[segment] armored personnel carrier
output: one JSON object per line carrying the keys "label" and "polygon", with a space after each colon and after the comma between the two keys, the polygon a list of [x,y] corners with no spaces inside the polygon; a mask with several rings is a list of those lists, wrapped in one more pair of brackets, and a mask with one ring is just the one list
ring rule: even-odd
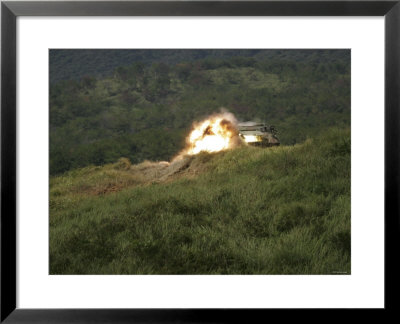
{"label": "armored personnel carrier", "polygon": [[251,145],[267,147],[275,146],[279,146],[280,142],[276,135],[277,131],[274,126],[268,126],[264,123],[247,122],[243,122],[238,124],[239,136],[247,143]]}

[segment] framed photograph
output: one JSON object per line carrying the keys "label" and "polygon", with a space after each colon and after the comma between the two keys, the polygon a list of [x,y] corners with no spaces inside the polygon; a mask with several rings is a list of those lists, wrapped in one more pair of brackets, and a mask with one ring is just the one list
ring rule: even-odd
{"label": "framed photograph", "polygon": [[399,161],[399,72],[400,4],[396,1],[70,1],[4,1],[1,5],[1,141],[1,320],[7,323],[32,322],[227,322],[263,315],[270,309],[394,309],[393,293],[399,285],[393,261],[399,241],[398,171]]}

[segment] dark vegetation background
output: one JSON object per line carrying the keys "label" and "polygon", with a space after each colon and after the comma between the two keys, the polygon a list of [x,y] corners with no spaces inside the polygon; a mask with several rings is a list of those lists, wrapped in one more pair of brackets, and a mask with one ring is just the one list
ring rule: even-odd
{"label": "dark vegetation background", "polygon": [[54,175],[89,165],[101,165],[117,161],[122,155],[135,164],[144,160],[169,160],[183,147],[185,138],[193,121],[225,108],[242,121],[253,120],[264,121],[277,127],[282,145],[293,145],[322,132],[332,126],[350,126],[350,50],[249,50],[50,50],[50,174]]}

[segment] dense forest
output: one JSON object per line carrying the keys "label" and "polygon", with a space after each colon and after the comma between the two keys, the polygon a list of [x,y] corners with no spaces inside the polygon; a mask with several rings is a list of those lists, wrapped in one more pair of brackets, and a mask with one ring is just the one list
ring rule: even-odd
{"label": "dense forest", "polygon": [[348,128],[350,124],[350,50],[50,50],[50,175],[56,175],[72,169],[115,162],[122,157],[127,157],[133,164],[148,160],[169,160],[181,150],[193,121],[197,120],[222,109],[233,113],[241,121],[262,121],[277,128],[282,145],[293,145],[323,132],[330,127]]}
{"label": "dense forest", "polygon": [[191,62],[203,59],[229,59],[233,57],[241,57],[252,58],[257,61],[270,60],[279,60],[314,64],[325,63],[333,63],[340,62],[344,59],[349,62],[350,58],[350,51],[326,50],[294,50],[272,49],[268,50],[258,49],[231,49],[227,50],[215,49],[187,49],[183,50],[171,49],[147,50],[143,49],[133,50],[109,49],[54,49],[49,51],[50,59],[50,82],[53,83],[63,80],[80,80],[83,76],[88,75],[94,76],[98,78],[111,76],[116,68],[122,66],[128,66],[136,62],[140,62],[147,65],[150,65],[155,62],[170,64],[175,64],[183,62]]}

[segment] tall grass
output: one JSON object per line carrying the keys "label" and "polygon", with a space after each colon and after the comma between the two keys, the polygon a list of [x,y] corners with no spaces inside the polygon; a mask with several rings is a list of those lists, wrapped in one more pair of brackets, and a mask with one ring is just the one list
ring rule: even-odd
{"label": "tall grass", "polygon": [[331,129],[322,136],[294,146],[265,149],[252,147],[244,147],[214,154],[201,154],[192,158],[177,172],[162,177],[162,182],[154,173],[146,178],[139,166],[130,166],[126,159],[104,167],[89,167],[51,178],[50,183],[50,274],[315,274],[350,273],[350,130]]}

